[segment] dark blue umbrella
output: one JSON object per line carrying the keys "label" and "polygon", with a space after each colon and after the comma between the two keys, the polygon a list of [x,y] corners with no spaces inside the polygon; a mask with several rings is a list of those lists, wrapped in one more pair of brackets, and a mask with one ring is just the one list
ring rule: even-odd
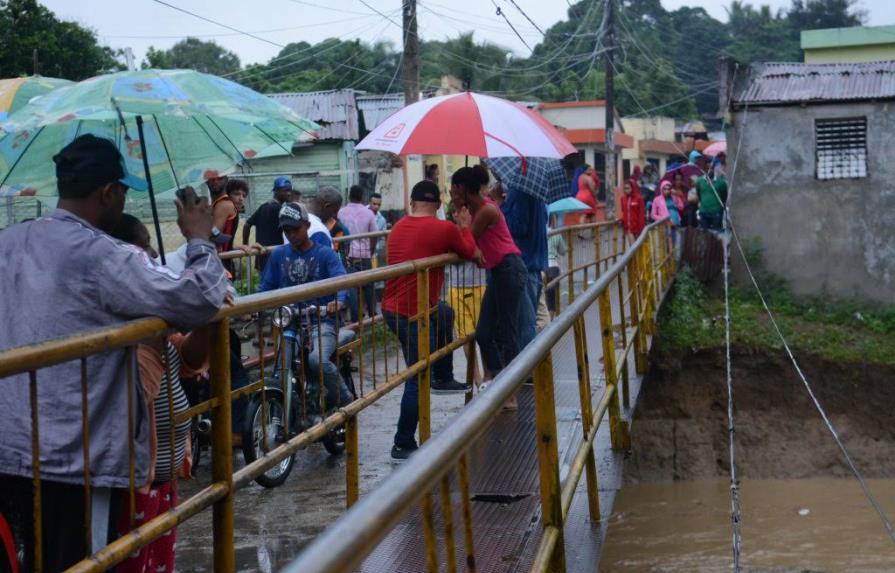
{"label": "dark blue umbrella", "polygon": [[485,160],[487,165],[494,175],[510,189],[528,194],[550,203],[569,196],[569,181],[560,159],[542,158],[496,157]]}

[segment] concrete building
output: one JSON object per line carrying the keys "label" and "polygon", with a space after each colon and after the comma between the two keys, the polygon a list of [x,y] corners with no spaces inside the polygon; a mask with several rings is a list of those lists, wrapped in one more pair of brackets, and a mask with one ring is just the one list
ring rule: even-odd
{"label": "concrete building", "polygon": [[721,64],[721,109],[725,109],[728,95],[732,95],[728,121],[729,162],[737,161],[731,193],[731,214],[741,239],[755,241],[761,248],[766,270],[789,281],[795,292],[895,303],[895,161],[891,161],[895,138],[895,61],[845,64],[757,64],[737,69],[728,61]]}
{"label": "concrete building", "polygon": [[634,146],[622,150],[623,172],[628,175],[636,165],[642,167],[649,163],[653,165],[661,174],[665,172],[668,161],[675,157],[682,155],[675,143],[675,122],[673,118],[665,117],[627,117],[622,119],[625,133],[631,136],[635,142]]}
{"label": "concrete building", "polygon": [[[599,174],[602,185],[601,198],[605,192],[605,145],[606,135],[605,112],[605,100],[590,100],[586,101],[560,102],[546,102],[538,103],[535,108],[538,112],[554,125],[560,128],[568,139],[579,151],[582,161],[593,166]],[[615,121],[614,143],[619,151],[634,147],[634,138],[626,133],[622,119],[616,112]],[[616,171],[617,177],[616,186],[620,184],[623,173],[622,154],[618,152]]]}
{"label": "concrete building", "polygon": [[895,26],[878,26],[874,27],[858,27],[809,30],[801,31],[801,47],[804,53],[804,63],[839,63],[895,60]]}

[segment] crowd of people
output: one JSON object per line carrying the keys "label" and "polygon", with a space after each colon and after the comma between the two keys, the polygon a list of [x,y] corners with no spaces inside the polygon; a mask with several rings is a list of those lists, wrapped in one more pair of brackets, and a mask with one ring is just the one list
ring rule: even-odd
{"label": "crowd of people", "polygon": [[[0,349],[9,349],[151,315],[163,318],[178,332],[140,343],[134,355],[125,350],[106,351],[86,359],[90,467],[85,469],[81,412],[81,363],[64,363],[39,370],[38,400],[43,504],[67,516],[64,520],[43,519],[43,561],[46,571],[62,570],[133,527],[126,497],[131,478],[129,460],[133,453],[139,525],[177,504],[177,477],[190,475],[189,424],[174,424],[174,417],[189,407],[180,379],[208,371],[210,339],[207,323],[235,292],[229,280],[235,270],[217,255],[233,249],[250,191],[246,181],[212,173],[207,180],[210,202],[188,187],[177,193],[178,223],[186,242],[161,265],[144,224],[123,212],[128,188],[145,189],[145,182],[126,172],[119,152],[111,141],[83,134],[55,155],[59,207],[44,217],[3,230],[0,257],[8,263],[0,293],[7,323],[19,326],[0,331]],[[244,220],[239,247],[254,256],[263,292],[370,270],[378,259],[394,264],[453,252],[465,261],[449,268],[452,278],[444,300],[445,269],[430,269],[428,308],[418,308],[416,272],[388,280],[381,295],[372,284],[307,301],[329,312],[313,325],[310,373],[322,372],[322,380],[310,380],[311,405],[322,392],[326,409],[344,405],[351,396],[330,357],[340,340],[337,318],[344,308],[353,323],[381,313],[387,327],[398,339],[407,365],[419,361],[418,332],[421,313],[429,313],[431,351],[473,333],[484,367],[472,377],[479,393],[535,338],[540,316],[556,312],[556,288],[544,293],[544,283],[556,278],[568,247],[559,233],[549,237],[548,207],[540,199],[506,186],[482,165],[460,168],[450,176],[449,205],[443,205],[436,164],[410,192],[410,212],[395,222],[387,241],[377,238],[389,225],[381,210],[383,197],[355,185],[347,191],[347,205],[340,190],[326,185],[305,202],[286,176],[274,179],[271,197]],[[727,187],[721,162],[708,167],[697,152],[689,160],[703,174],[687,179],[679,168],[659,179],[650,167],[625,181],[620,214],[627,233],[636,238],[649,220],[669,219],[673,225],[720,229]],[[0,510],[23,542],[25,564],[33,564],[31,401],[28,374],[20,374],[0,394],[4,440],[0,444],[0,487],[10,493],[0,498]],[[414,375],[406,381],[390,456],[405,461],[417,448],[419,379]],[[123,571],[172,571],[175,534],[145,546],[120,566]],[[431,364],[430,388],[433,393],[464,393],[473,389],[455,379],[451,352]],[[572,179],[574,194],[596,212],[599,177],[587,166]],[[90,512],[85,515],[84,475],[90,472]],[[127,427],[129,400],[134,402],[134,428]],[[239,363],[238,341],[231,358]],[[359,238],[334,242],[337,236]],[[514,397],[504,407],[516,408]]]}

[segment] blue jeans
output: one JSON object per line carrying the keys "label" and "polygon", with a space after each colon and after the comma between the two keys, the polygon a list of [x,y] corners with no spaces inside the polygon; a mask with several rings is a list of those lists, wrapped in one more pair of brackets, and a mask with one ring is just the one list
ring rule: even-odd
{"label": "blue jeans", "polygon": [[[487,285],[482,302],[480,315],[476,330],[476,339],[480,346],[483,362],[492,375],[496,375],[517,356],[522,347],[522,319],[525,305],[530,306],[527,292],[528,272],[521,258],[517,255],[508,255],[488,273]],[[535,310],[530,309],[533,316]]]}
{"label": "blue jeans", "polygon": [[541,292],[543,285],[541,271],[527,270],[527,281],[525,289],[526,296],[520,305],[520,312],[519,317],[520,327],[520,349],[524,347],[533,340],[537,333],[536,317]]}
{"label": "blue jeans", "polygon": [[310,331],[310,346],[307,362],[308,370],[307,401],[309,413],[319,413],[319,379],[322,365],[325,394],[325,403],[327,411],[334,408],[346,405],[352,401],[353,397],[341,376],[336,365],[331,359],[337,347],[337,332],[333,322],[323,321],[319,324],[315,324]]}
{"label": "blue jeans", "polygon": [[[367,316],[372,317],[376,315],[376,302],[373,282],[359,288],[363,291],[363,298],[365,307],[367,312]],[[358,288],[352,288],[348,290],[348,298],[347,303],[352,322],[357,322],[359,319],[359,301]],[[352,273],[369,270],[372,268],[372,260],[368,258],[356,258],[348,257],[347,272]]]}
{"label": "blue jeans", "polygon": [[[397,447],[412,449],[417,447],[415,435],[419,419],[419,393],[417,377],[413,375],[405,382],[399,418],[394,443]],[[419,360],[418,335],[418,323],[405,316],[384,311],[383,316],[388,327],[399,338],[406,365],[413,365]],[[430,336],[429,343],[431,353],[453,341],[453,310],[443,302],[439,302],[430,318]],[[453,358],[451,353],[446,356],[433,363],[431,368],[430,379],[436,381],[453,381]]]}

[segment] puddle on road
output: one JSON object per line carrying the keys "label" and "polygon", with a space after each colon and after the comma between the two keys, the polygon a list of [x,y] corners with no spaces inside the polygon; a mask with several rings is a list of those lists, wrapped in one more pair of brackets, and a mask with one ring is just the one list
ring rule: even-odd
{"label": "puddle on road", "polygon": [[[803,480],[745,480],[741,486],[743,570],[751,572],[870,572],[895,571],[895,543],[888,537],[880,519],[864,497],[856,480],[841,479],[807,479]],[[729,484],[725,479],[704,481],[645,483],[623,487],[616,499],[601,560],[600,572],[706,572],[729,571],[732,565]],[[895,480],[868,480],[869,486],[890,516],[895,514]]]}

